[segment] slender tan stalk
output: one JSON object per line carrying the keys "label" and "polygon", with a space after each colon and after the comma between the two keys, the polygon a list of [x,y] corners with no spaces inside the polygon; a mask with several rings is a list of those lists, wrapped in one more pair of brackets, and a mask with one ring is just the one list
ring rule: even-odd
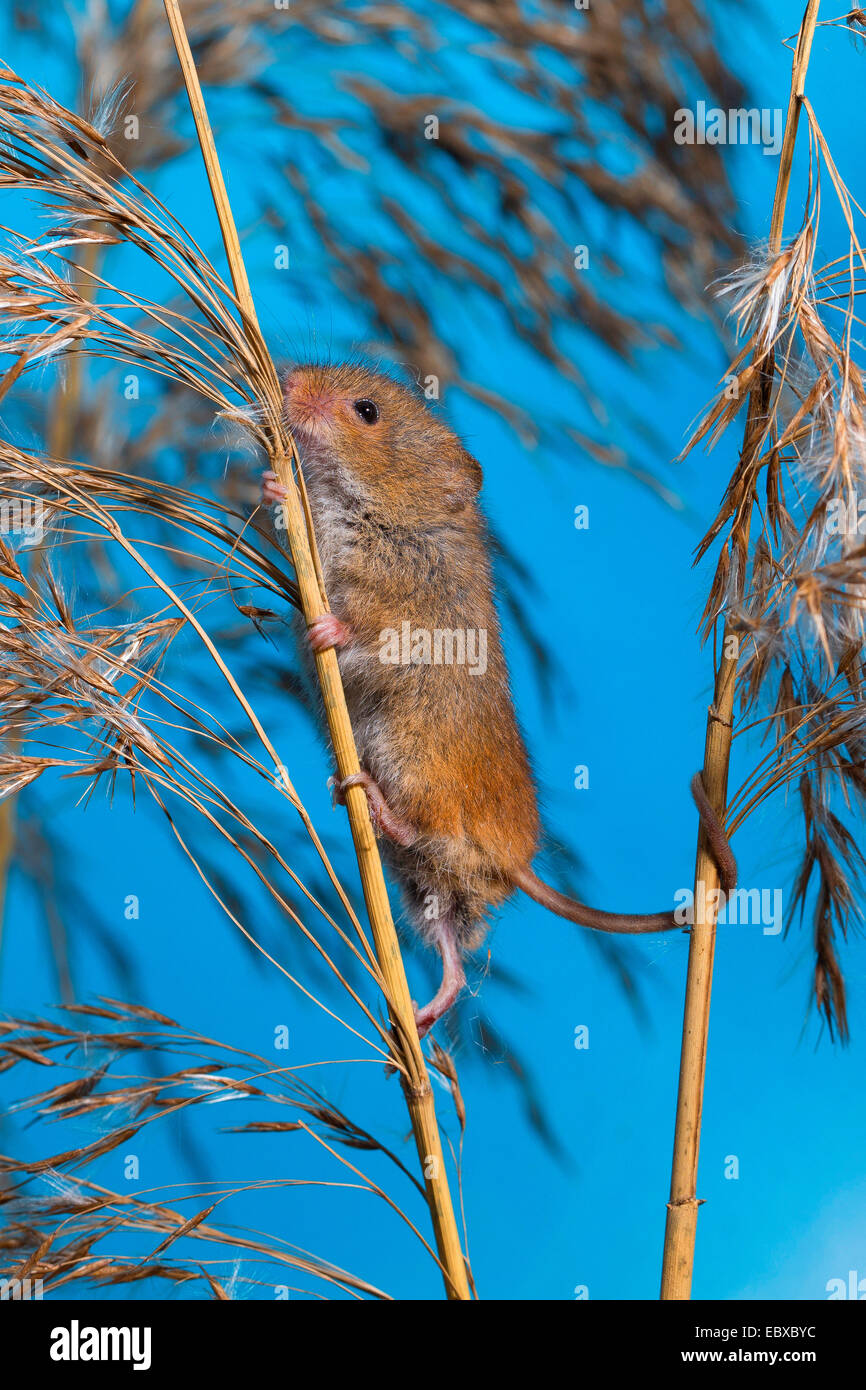
{"label": "slender tan stalk", "polygon": [[[691,1291],[698,1209],[697,1176],[716,929],[715,892],[719,887],[718,870],[704,833],[699,834],[695,874],[694,918],[690,940],[670,1195],[667,1210],[661,1290],[661,1300],[689,1300]],[[723,633],[722,651],[707,721],[703,775],[707,796],[721,820],[725,815],[738,656],[738,639],[726,622]],[[771,257],[780,250],[796,136],[812,42],[820,0],[809,0],[799,31],[793,64],[791,88],[772,215],[769,250]],[[774,371],[772,352],[763,361],[757,385],[750,395],[741,464],[750,473],[756,473],[764,435]],[[746,517],[741,555],[747,554],[749,521]],[[744,562],[737,577],[740,590],[745,586]]]}
{"label": "slender tan stalk", "polygon": [[[385,981],[388,1005],[403,1066],[401,1078],[425,1181],[425,1188],[448,1298],[458,1300],[471,1297],[435,1112],[433,1094],[415,1024],[412,1003],[364,790],[358,785],[347,789],[346,805],[377,957]],[[249,346],[260,365],[267,384],[277,395],[280,389],[275,367],[260,332],[234,221],[198,77],[177,0],[164,0],[167,17],[179,58],[225,246],[235,292]],[[314,560],[314,540],[308,531],[303,502],[296,479],[301,474],[294,444],[287,436],[273,441],[272,468],[286,490],[285,520],[304,616],[309,624],[327,605]],[[316,653],[316,665],[340,778],[359,772],[359,762],[334,649]]]}

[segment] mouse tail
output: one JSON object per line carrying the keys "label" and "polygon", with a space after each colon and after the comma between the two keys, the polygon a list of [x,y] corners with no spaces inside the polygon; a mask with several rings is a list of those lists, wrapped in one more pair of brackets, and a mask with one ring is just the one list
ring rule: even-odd
{"label": "mouse tail", "polygon": [[557,891],[537,877],[530,866],[526,866],[514,874],[514,885],[541,905],[558,915],[581,926],[604,932],[622,934],[638,934],[665,931],[686,925],[676,921],[673,911],[646,915],[617,914],[594,909]]}

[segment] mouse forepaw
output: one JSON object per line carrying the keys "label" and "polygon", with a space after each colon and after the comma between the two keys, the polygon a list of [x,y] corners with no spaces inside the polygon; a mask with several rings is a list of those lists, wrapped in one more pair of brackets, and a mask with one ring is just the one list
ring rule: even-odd
{"label": "mouse forepaw", "polygon": [[307,629],[307,637],[313,652],[320,652],[330,648],[338,648],[344,646],[351,640],[352,630],[350,626],[339,619],[332,613],[324,613],[312,620]]}
{"label": "mouse forepaw", "polygon": [[261,492],[263,504],[271,506],[284,501],[286,496],[285,486],[279,482],[275,473],[270,470],[265,470],[262,475],[262,483]]}

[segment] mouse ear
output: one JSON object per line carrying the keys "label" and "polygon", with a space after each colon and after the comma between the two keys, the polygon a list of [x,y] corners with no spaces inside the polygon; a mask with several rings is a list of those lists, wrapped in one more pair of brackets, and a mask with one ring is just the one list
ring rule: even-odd
{"label": "mouse ear", "polygon": [[453,471],[453,481],[445,493],[445,500],[451,510],[458,511],[475,498],[482,484],[483,478],[481,467],[475,458],[461,446],[456,452]]}

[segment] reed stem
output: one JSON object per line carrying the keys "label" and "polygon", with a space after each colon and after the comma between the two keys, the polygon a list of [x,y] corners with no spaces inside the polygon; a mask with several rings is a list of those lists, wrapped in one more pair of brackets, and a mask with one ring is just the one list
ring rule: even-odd
{"label": "reed stem", "polygon": [[[694,919],[690,937],[670,1195],[667,1211],[661,1289],[661,1300],[688,1300],[691,1296],[698,1207],[697,1178],[716,929],[715,892],[719,887],[719,873],[703,831],[699,833],[695,872]],[[706,727],[703,779],[707,795],[721,821],[725,816],[738,656],[738,638],[726,622],[723,629],[722,652]],[[769,245],[770,256],[779,254],[800,111],[820,0],[809,0],[800,28],[793,61],[791,87],[773,207]],[[753,477],[763,442],[775,368],[774,357],[769,352],[761,365],[760,379],[750,395],[741,461]],[[742,555],[748,553],[749,517],[744,524]],[[742,565],[738,582],[743,590],[746,577]]]}
{"label": "reed stem", "polygon": [[[452,1300],[470,1299],[466,1265],[461,1247],[436,1115],[433,1094],[414,1018],[412,1003],[364,789],[353,785],[346,791],[346,805],[373,939],[402,1066],[401,1080],[416,1142],[447,1297]],[[248,344],[269,386],[279,394],[279,378],[259,328],[240,245],[193,57],[177,0],[164,0],[165,10],[181,66],[212,193]],[[274,441],[271,466],[286,490],[285,521],[304,617],[309,624],[328,604],[314,560],[315,540],[308,526],[299,485],[299,460],[289,436]],[[359,771],[359,763],[335,651],[330,649],[316,654],[316,665],[339,774],[342,780]]]}

